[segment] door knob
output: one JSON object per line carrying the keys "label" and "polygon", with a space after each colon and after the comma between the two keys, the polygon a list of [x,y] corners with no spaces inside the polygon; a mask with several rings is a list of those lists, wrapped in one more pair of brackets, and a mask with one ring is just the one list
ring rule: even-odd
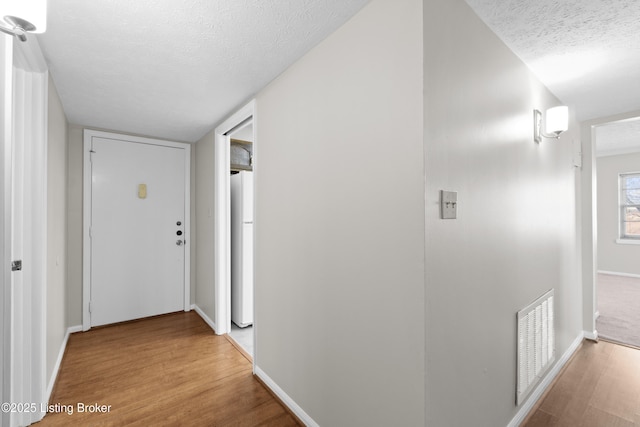
{"label": "door knob", "polygon": [[177,240],[176,243],[176,245],[180,246],[183,245],[183,241],[181,240]]}

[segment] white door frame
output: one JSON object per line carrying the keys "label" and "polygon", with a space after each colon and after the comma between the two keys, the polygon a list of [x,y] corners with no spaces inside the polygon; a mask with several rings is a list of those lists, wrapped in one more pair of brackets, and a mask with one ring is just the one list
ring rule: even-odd
{"label": "white door frame", "polygon": [[[252,100],[227,119],[215,129],[214,166],[214,210],[215,214],[214,227],[214,260],[215,274],[214,278],[215,298],[215,321],[216,328],[215,332],[219,335],[229,333],[231,329],[231,288],[230,271],[231,267],[230,246],[230,133],[252,123],[255,143],[256,127],[256,101]],[[254,345],[256,332],[255,325],[256,319],[254,315]],[[255,344],[253,358],[255,367]],[[254,313],[255,311],[255,291],[254,293]],[[256,153],[254,144],[254,158]],[[254,214],[254,225],[256,219]]]}
{"label": "white door frame", "polygon": [[582,164],[582,201],[581,205],[582,217],[582,266],[583,288],[583,327],[586,339],[597,340],[598,336],[596,325],[597,299],[597,272],[598,268],[597,253],[597,183],[596,150],[596,127],[615,122],[623,121],[640,117],[640,110],[612,116],[595,119],[583,122],[581,126],[582,153],[583,157]]}
{"label": "white door frame", "polygon": [[[46,372],[47,211],[47,135],[48,75],[47,66],[36,39],[31,37],[26,43],[3,36],[2,81],[3,125],[3,164],[4,168],[3,187],[3,260],[3,369],[9,368],[3,375],[3,402],[27,402],[35,404],[37,409],[33,412],[3,414],[2,419],[4,425],[28,425],[41,419],[45,415],[40,404],[48,402]],[[23,245],[21,254],[12,254],[12,242],[15,238],[12,217],[13,201],[17,196],[23,202],[19,230]],[[22,194],[13,194],[13,153],[22,153],[16,160],[19,164],[23,189]],[[22,255],[24,263],[23,272],[10,273],[10,260]],[[13,289],[13,274],[22,274],[20,289]]]}
{"label": "white door frame", "polygon": [[[12,176],[11,153],[12,127],[12,88],[13,38],[3,33],[0,37],[0,143],[0,162],[2,166],[0,178],[0,273],[2,280],[2,289],[0,293],[0,305],[2,312],[2,351],[0,355],[0,402],[10,402],[11,342],[11,271],[9,267],[11,262],[11,180]],[[9,413],[2,411],[0,415],[0,426],[9,426]]]}
{"label": "white door frame", "polygon": [[184,231],[185,252],[184,261],[184,311],[190,311],[191,307],[190,292],[190,274],[191,224],[190,179],[191,158],[190,154],[191,150],[191,144],[156,139],[152,138],[133,136],[116,133],[84,129],[84,153],[83,168],[84,172],[83,185],[83,318],[83,331],[89,330],[91,326],[89,307],[91,299],[91,242],[90,233],[92,216],[91,211],[92,190],[91,181],[92,177],[91,162],[91,145],[93,137],[112,139],[121,141],[156,145],[181,149],[185,150],[185,208]]}

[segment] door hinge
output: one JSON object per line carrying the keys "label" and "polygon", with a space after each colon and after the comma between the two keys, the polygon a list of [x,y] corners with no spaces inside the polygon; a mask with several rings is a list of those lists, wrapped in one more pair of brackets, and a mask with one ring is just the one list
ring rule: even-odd
{"label": "door hinge", "polygon": [[21,271],[22,269],[22,260],[16,260],[11,262],[11,271]]}

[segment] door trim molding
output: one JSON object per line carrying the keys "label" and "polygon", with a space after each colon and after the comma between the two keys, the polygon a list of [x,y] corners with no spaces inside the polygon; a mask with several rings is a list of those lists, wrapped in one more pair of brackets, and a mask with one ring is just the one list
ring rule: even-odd
{"label": "door trim molding", "polygon": [[616,122],[637,119],[640,115],[640,110],[637,110],[616,115],[598,118],[582,122],[580,131],[582,162],[581,172],[577,179],[581,181],[581,200],[577,208],[581,210],[582,216],[581,220],[582,258],[582,283],[583,297],[582,302],[583,318],[583,329],[587,334],[587,339],[597,339],[598,333],[596,328],[597,296],[598,244],[597,236],[598,232],[597,215],[597,174],[596,127]]}
{"label": "door trim molding", "polygon": [[90,233],[92,213],[91,208],[92,193],[91,180],[92,175],[90,154],[92,138],[96,137],[112,139],[121,141],[155,145],[177,148],[185,150],[185,218],[184,236],[185,244],[184,271],[184,311],[190,311],[191,307],[190,283],[191,247],[192,240],[191,235],[191,202],[190,198],[191,160],[191,144],[144,137],[88,129],[84,129],[83,158],[83,274],[82,284],[83,292],[82,330],[87,332],[91,327],[89,305],[91,297],[91,249]]}
{"label": "door trim molding", "polygon": [[[13,51],[13,42],[12,37],[0,36],[0,162],[2,166],[0,172],[0,272],[2,287],[0,291],[0,301],[2,320],[0,329],[2,336],[2,351],[0,355],[0,401],[5,402],[10,401],[11,381],[11,273],[9,266],[11,262],[11,213],[12,209],[11,194],[12,166],[11,154],[12,146],[12,123]],[[3,411],[0,415],[0,425],[8,426],[10,422],[10,414]]]}
{"label": "door trim molding", "polygon": [[[230,280],[231,259],[230,254],[230,150],[229,146],[230,138],[228,134],[251,121],[254,127],[254,145],[256,130],[256,103],[253,99],[215,128],[214,157],[214,246],[214,278],[215,312],[214,320],[217,327],[216,334],[221,335],[230,332],[231,313]],[[254,344],[256,331],[254,318]],[[254,346],[254,364],[256,359]]]}
{"label": "door trim molding", "polygon": [[[17,224],[11,223],[11,230],[21,233],[22,246],[21,253],[13,253],[11,258],[22,257],[27,263],[23,272],[18,273],[22,276],[21,286],[11,291],[11,308],[8,312],[11,338],[11,376],[3,380],[10,382],[9,395],[4,401],[45,403],[46,383],[47,303],[47,203],[48,73],[38,43],[21,43],[13,40],[13,63],[12,67],[13,89],[11,104],[12,113],[10,143],[17,158],[12,161],[20,163],[20,197],[13,196],[9,204],[19,200],[21,221]],[[28,425],[42,419],[45,413],[40,409],[31,413],[10,413],[10,424]]]}

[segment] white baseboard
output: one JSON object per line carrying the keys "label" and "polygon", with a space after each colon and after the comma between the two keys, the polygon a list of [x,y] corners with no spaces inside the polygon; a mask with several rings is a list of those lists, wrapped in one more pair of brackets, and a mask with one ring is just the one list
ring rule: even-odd
{"label": "white baseboard", "polygon": [[268,375],[257,366],[254,366],[254,372],[267,386],[274,393],[275,393],[282,402],[308,427],[319,427],[319,424],[314,421],[300,406],[277,385]]}
{"label": "white baseboard", "polygon": [[578,348],[585,337],[584,333],[580,333],[558,361],[533,391],[523,405],[516,414],[507,427],[516,427],[520,425],[528,415],[532,409],[561,370]]}
{"label": "white baseboard", "polygon": [[67,330],[67,332],[70,336],[70,334],[83,331],[83,326],[81,325],[77,325],[75,326],[69,327]]}
{"label": "white baseboard", "polygon": [[626,277],[636,278],[640,278],[640,274],[626,273],[609,271],[599,270],[598,269],[597,273],[602,274],[612,275]]}
{"label": "white baseboard", "polygon": [[192,307],[201,318],[211,327],[213,331],[217,334],[216,329],[217,329],[215,323],[204,313],[202,309],[200,309],[197,305],[193,304]]}
{"label": "white baseboard", "polygon": [[71,333],[80,332],[82,331],[82,325],[76,325],[68,328],[63,339],[55,364],[53,368],[52,374],[49,381],[46,392],[45,397],[47,403],[49,402],[53,389],[66,348],[69,337]]}
{"label": "white baseboard", "polygon": [[593,341],[598,341],[598,334],[597,330],[595,330],[591,332],[586,331],[582,332],[584,333],[585,340],[586,339]]}

